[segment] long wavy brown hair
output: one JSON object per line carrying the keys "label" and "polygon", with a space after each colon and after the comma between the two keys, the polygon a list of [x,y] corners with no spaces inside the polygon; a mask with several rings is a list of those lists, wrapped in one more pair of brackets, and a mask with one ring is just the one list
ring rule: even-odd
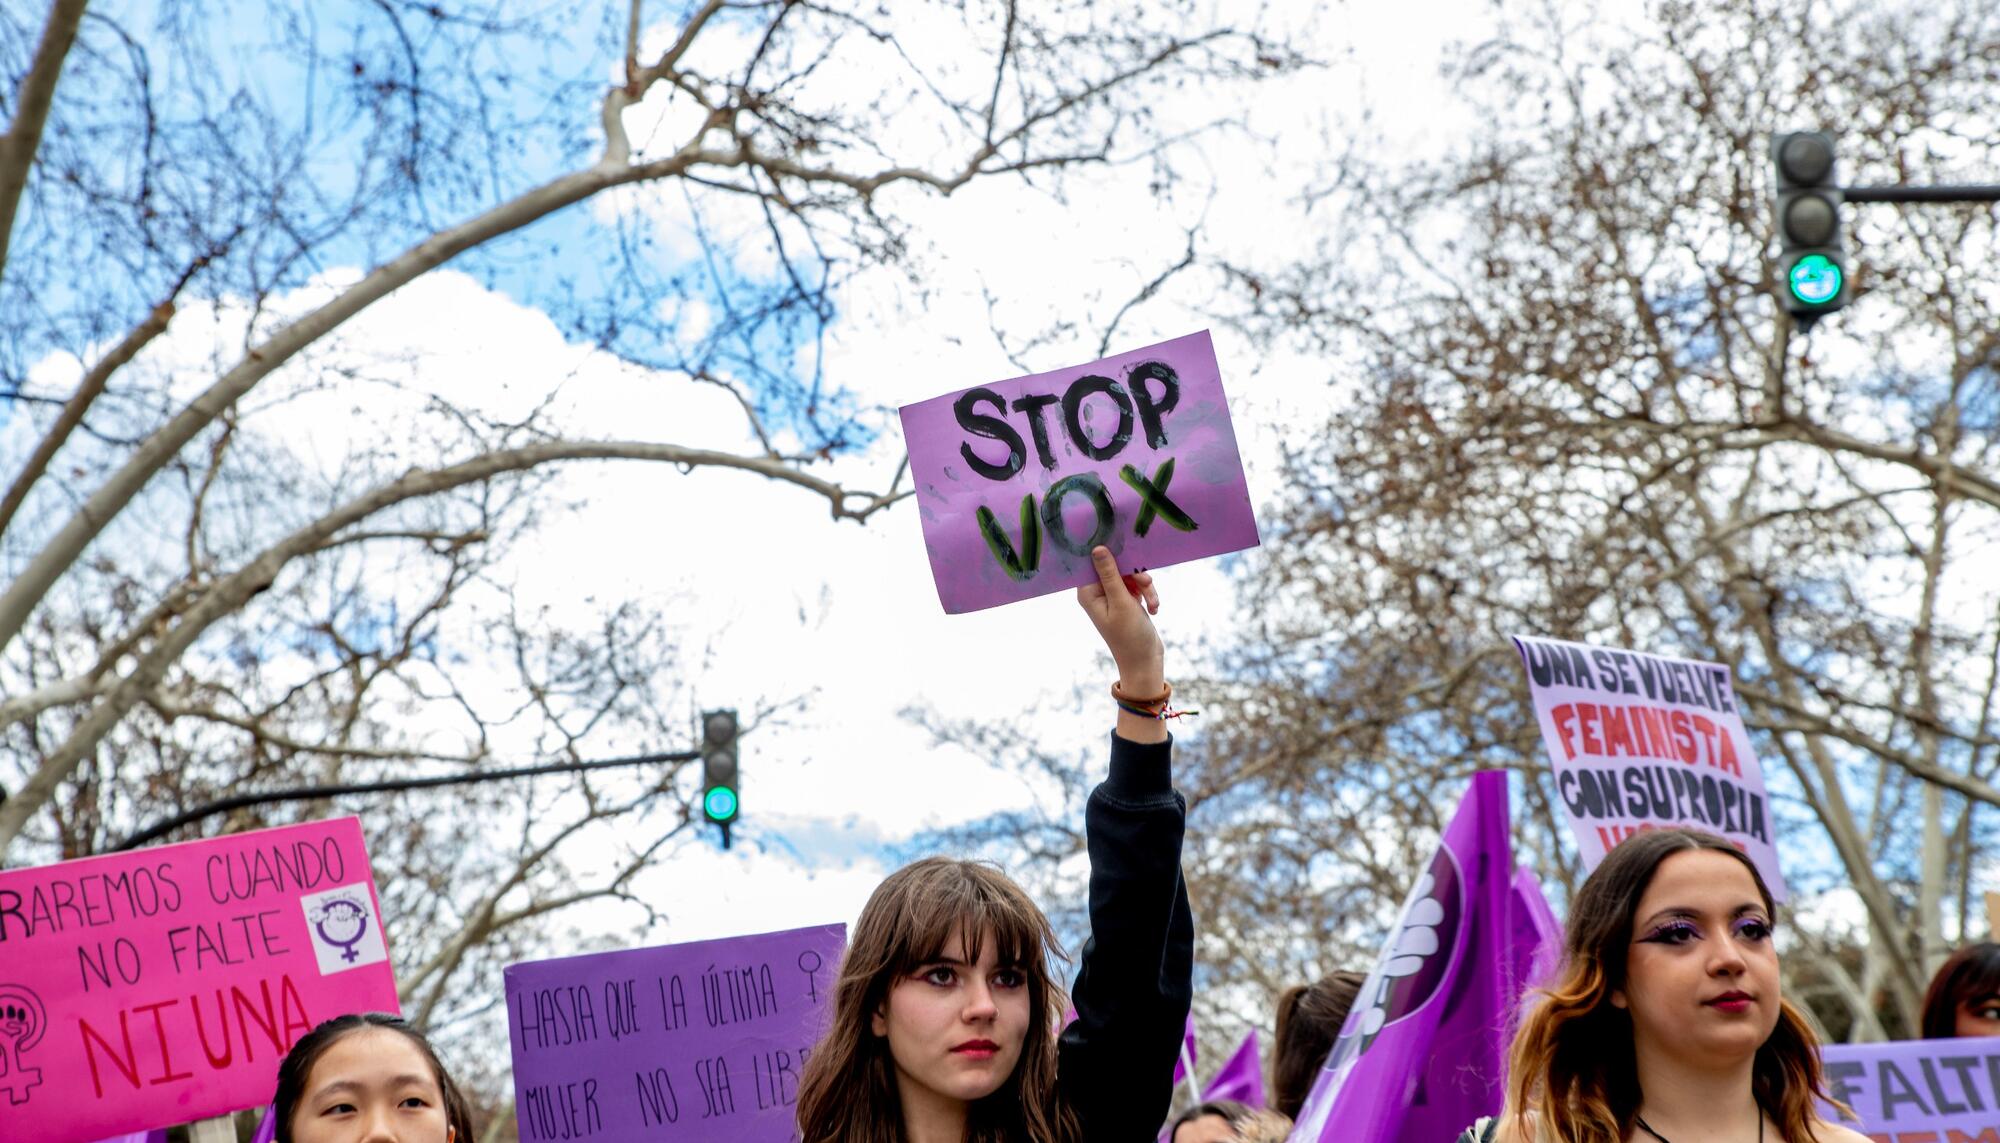
{"label": "long wavy brown hair", "polygon": [[1027,1036],[1014,1071],[996,1092],[969,1105],[967,1143],[1080,1143],[1079,1127],[1057,1092],[1057,1029],[1067,996],[1051,975],[1051,963],[1067,959],[1045,915],[1019,886],[991,865],[933,856],[892,873],[871,895],[854,929],[836,981],[831,1027],[809,1057],[801,1078],[796,1112],[803,1143],[904,1143],[904,1127],[894,1066],[886,1039],[873,1034],[871,1024],[897,980],[940,958],[953,937],[960,939],[965,958],[977,961],[987,940],[994,940],[1000,962],[1020,970],[1028,982],[1031,1017]]}
{"label": "long wavy brown hair", "polygon": [[[1660,864],[1674,853],[1696,850],[1724,853],[1748,869],[1768,914],[1775,906],[1768,888],[1750,859],[1724,839],[1692,829],[1662,829],[1637,834],[1613,848],[1573,898],[1566,930],[1564,966],[1558,980],[1523,1018],[1512,1045],[1507,1102],[1502,1118],[1514,1143],[1623,1143],[1632,1129],[1641,1100],[1629,1012],[1610,1003],[1612,991],[1623,989],[1636,908]],[[1754,1056],[1752,1085],[1758,1105],[1777,1123],[1783,1143],[1813,1143],[1817,1100],[1826,1098],[1817,1037],[1802,1013],[1782,998],[1776,1028]]]}

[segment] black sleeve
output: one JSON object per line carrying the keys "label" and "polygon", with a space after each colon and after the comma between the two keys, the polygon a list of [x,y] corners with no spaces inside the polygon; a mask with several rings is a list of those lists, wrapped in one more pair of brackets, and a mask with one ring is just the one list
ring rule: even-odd
{"label": "black sleeve", "polygon": [[1086,808],[1086,842],[1090,862],[1089,899],[1090,936],[1083,947],[1073,995],[1077,1018],[1060,1037],[1058,1085],[1089,1143],[1153,1143],[1170,1107],[1173,1071],[1192,998],[1193,923],[1180,863],[1186,804],[1170,783],[1171,742],[1139,745],[1113,735],[1109,778],[1092,792]]}

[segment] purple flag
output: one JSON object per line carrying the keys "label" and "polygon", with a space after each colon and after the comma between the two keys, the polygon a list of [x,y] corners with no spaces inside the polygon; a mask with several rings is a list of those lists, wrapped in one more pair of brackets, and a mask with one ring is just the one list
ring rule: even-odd
{"label": "purple flag", "polygon": [[1511,889],[1513,914],[1514,968],[1522,991],[1547,984],[1560,963],[1563,952],[1564,933],[1545,897],[1538,879],[1530,868],[1522,867],[1516,871]]}
{"label": "purple flag", "polygon": [[275,1105],[266,1108],[262,1114],[258,1125],[252,1138],[252,1143],[274,1143],[275,1138],[276,1116]]}
{"label": "purple flag", "polygon": [[1364,984],[1290,1135],[1291,1143],[1451,1139],[1480,1116],[1498,1112],[1503,1096],[1504,1060],[1518,988],[1511,912],[1513,879],[1505,773],[1476,773],[1426,870],[1411,891],[1388,941]]}
{"label": "purple flag", "polygon": [[147,1130],[118,1135],[105,1139],[100,1143],[166,1143],[167,1135],[167,1128],[156,1128]]}
{"label": "purple flag", "polygon": [[1203,1093],[1203,1102],[1226,1099],[1238,1101],[1253,1108],[1265,1107],[1265,1094],[1257,1033],[1253,1029],[1232,1056],[1212,1078]]}

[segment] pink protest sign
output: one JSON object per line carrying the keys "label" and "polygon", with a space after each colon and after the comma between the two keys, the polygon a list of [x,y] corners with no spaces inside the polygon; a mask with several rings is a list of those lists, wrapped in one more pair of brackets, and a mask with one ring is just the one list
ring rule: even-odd
{"label": "pink protest sign", "polygon": [[1087,553],[1098,543],[1110,547],[1125,571],[1154,568],[1253,547],[1260,542],[1211,338],[1204,331],[1070,368],[982,385],[906,406],[900,409],[925,539],[940,599],[947,614],[984,609],[1095,581]]}
{"label": "pink protest sign", "polygon": [[349,817],[0,873],[0,1138],[75,1143],[223,1114],[269,1102],[280,1058],[314,1024],[343,1012],[398,1009],[371,872],[357,819]]}
{"label": "pink protest sign", "polygon": [[1738,708],[1730,672],[1720,664],[1516,635],[1513,640],[1527,669],[1534,708],[1586,870],[1594,868],[1608,850],[1629,835],[1648,828],[1683,825],[1723,836],[1751,857],[1774,896],[1782,902],[1788,894],[1774,847],[1770,802]]}
{"label": "pink protest sign", "polygon": [[795,1139],[799,1074],[825,1027],[846,930],[842,924],[515,964],[504,971],[520,1138],[526,1143],[661,1140],[685,1143],[789,1143]]}

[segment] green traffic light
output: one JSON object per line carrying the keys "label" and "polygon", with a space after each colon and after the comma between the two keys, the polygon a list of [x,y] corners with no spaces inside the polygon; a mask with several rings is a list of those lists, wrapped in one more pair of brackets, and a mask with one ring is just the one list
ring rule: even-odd
{"label": "green traffic light", "polygon": [[1824,255],[1812,254],[1800,259],[1789,271],[1789,287],[1794,297],[1809,305],[1822,305],[1833,301],[1841,292],[1844,276],[1841,265]]}
{"label": "green traffic light", "polygon": [[707,791],[704,801],[704,812],[711,821],[726,822],[731,820],[737,815],[738,801],[735,791],[726,786],[718,786]]}

